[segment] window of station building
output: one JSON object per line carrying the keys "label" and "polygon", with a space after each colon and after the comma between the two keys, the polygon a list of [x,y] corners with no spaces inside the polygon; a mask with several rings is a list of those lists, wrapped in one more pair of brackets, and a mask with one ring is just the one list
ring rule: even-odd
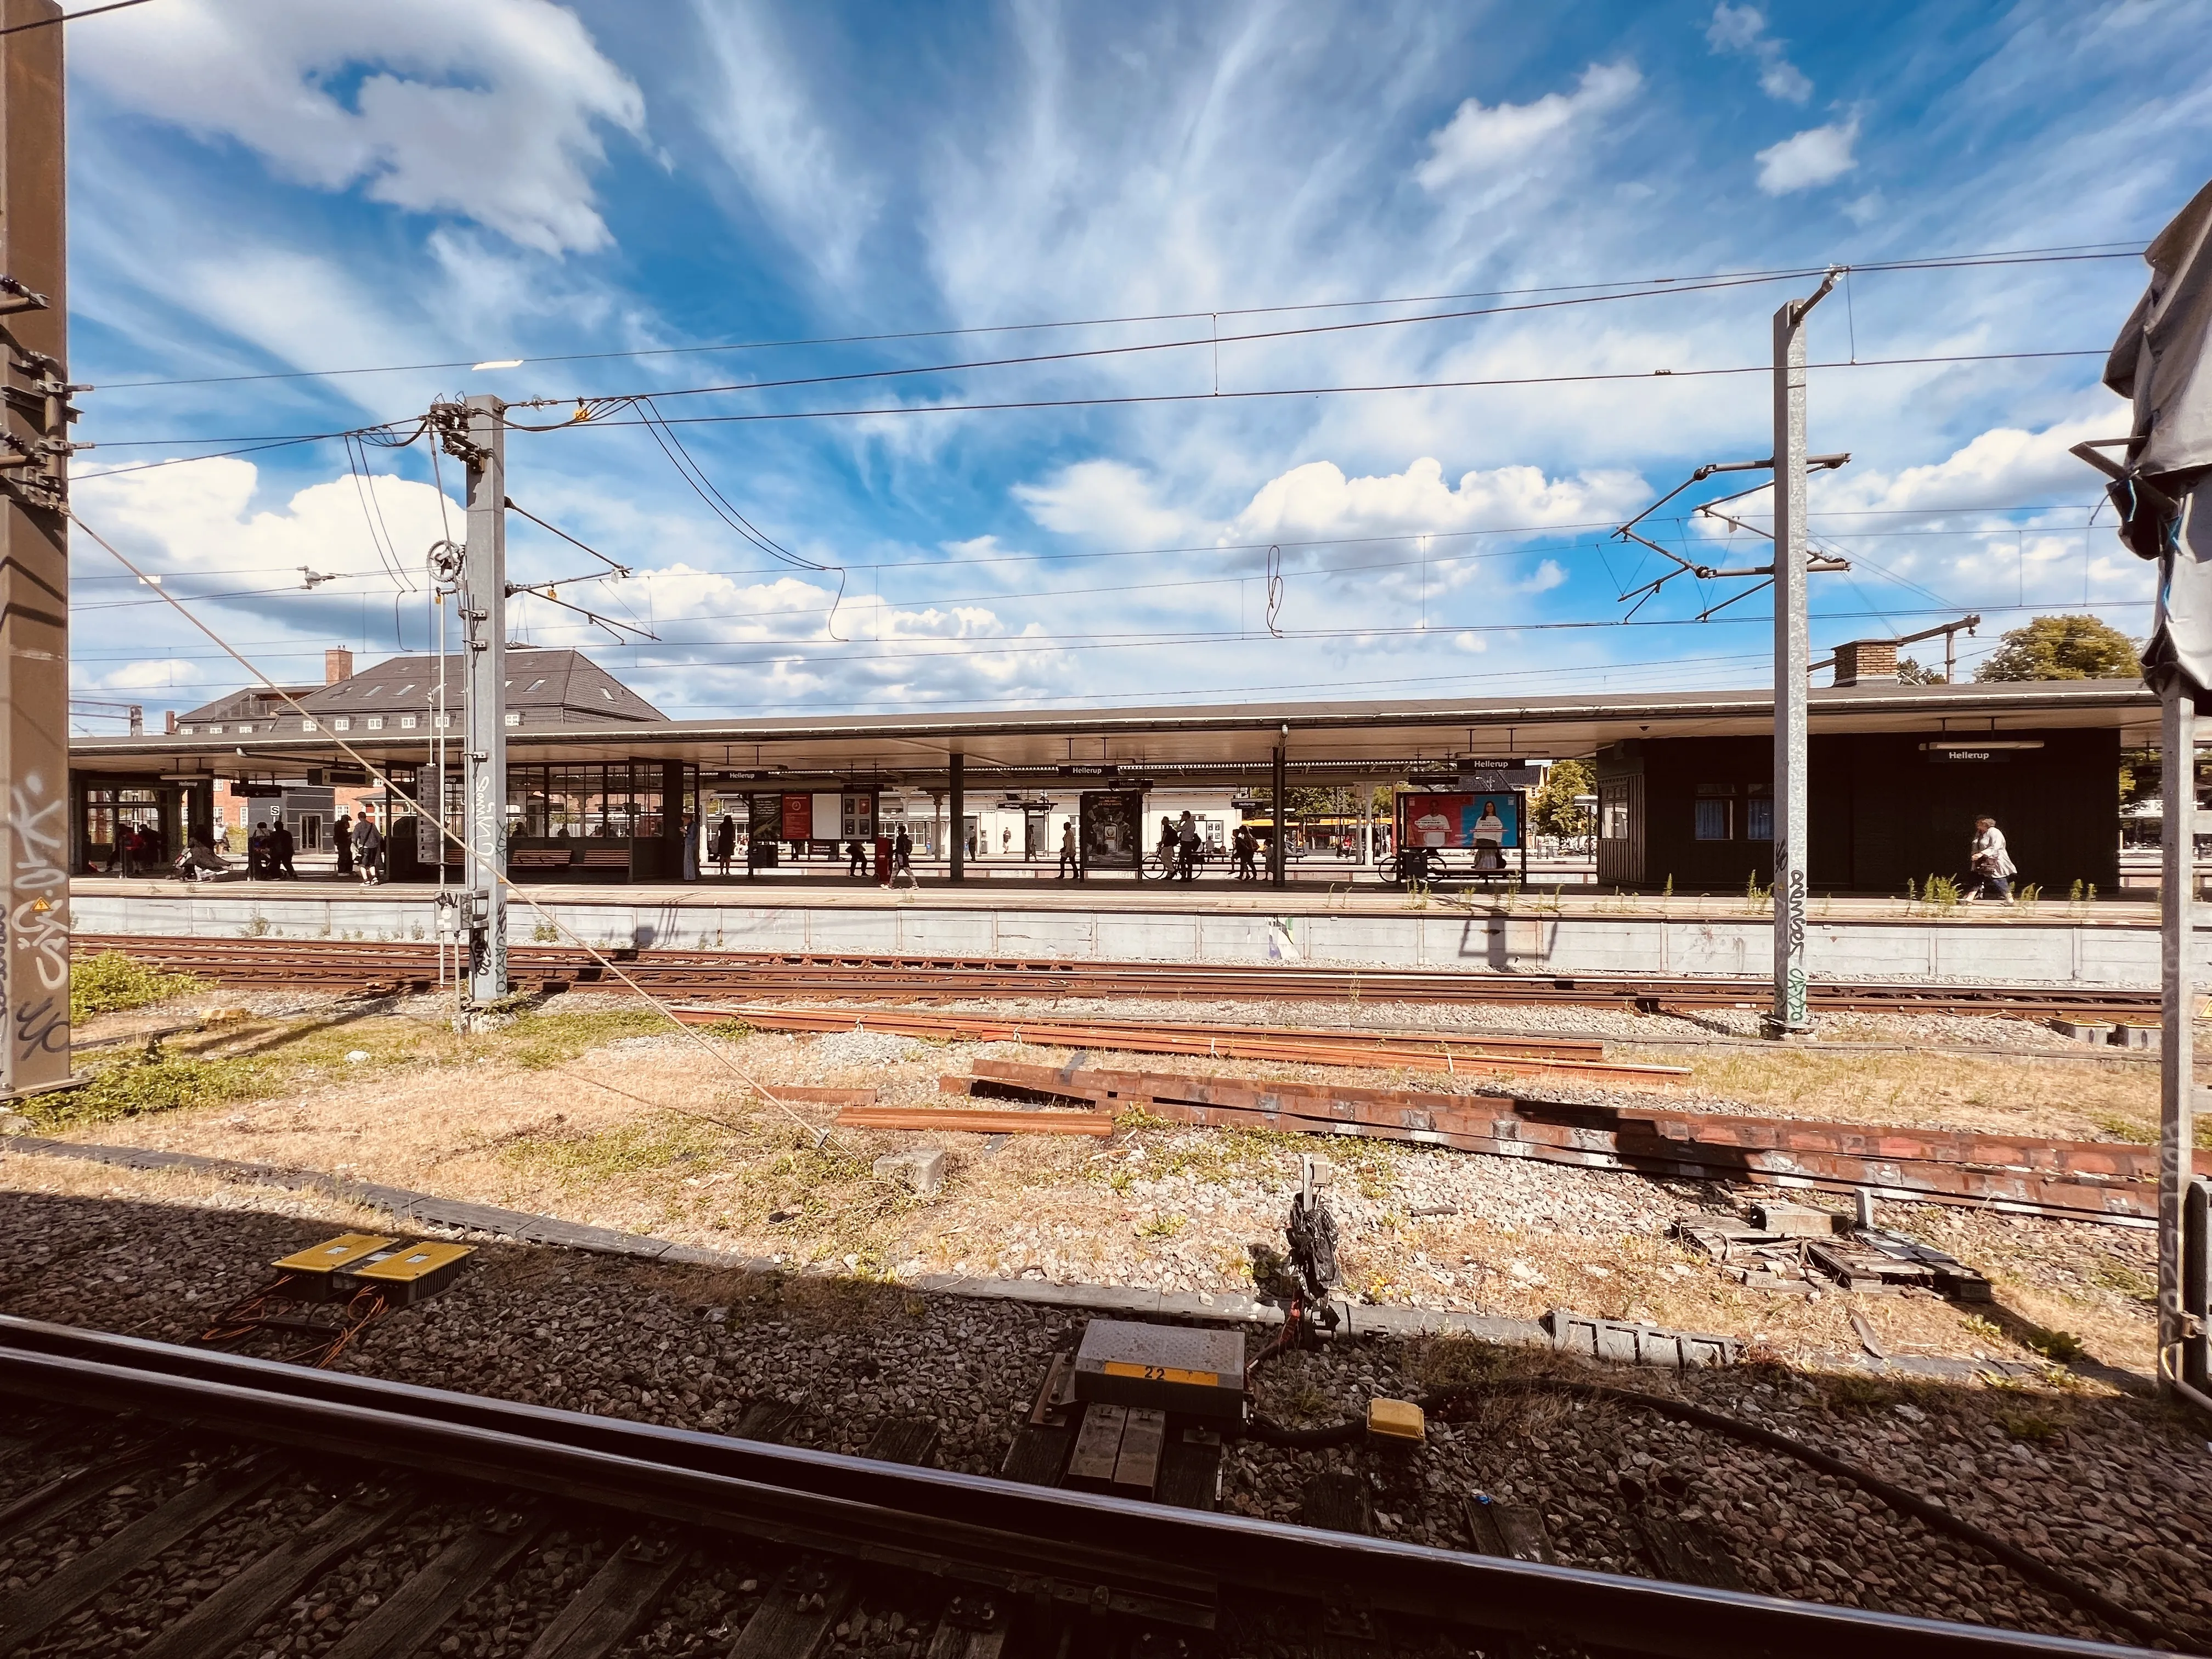
{"label": "window of station building", "polygon": [[404,730],[413,730],[418,726],[418,717],[411,714],[399,717],[399,728]]}
{"label": "window of station building", "polygon": [[503,717],[503,723],[506,726],[514,727],[522,724],[522,714],[518,711],[507,711]]}
{"label": "window of station building", "polygon": [[342,732],[349,730],[351,726],[350,718],[346,716],[338,716],[334,718],[331,723],[333,730]]}
{"label": "window of station building", "polygon": [[317,722],[311,718],[303,718],[300,723],[302,732],[313,732],[317,728]]}
{"label": "window of station building", "polygon": [[211,724],[207,728],[208,734],[221,734],[225,731],[222,724]]}
{"label": "window of station building", "polygon": [[532,681],[526,690],[524,695],[529,695],[542,690],[548,682],[544,677]]}
{"label": "window of station building", "polygon": [[519,818],[516,833],[528,839],[654,837],[660,835],[665,806],[662,770],[658,763],[614,763],[604,764],[510,767],[510,809]]}
{"label": "window of station building", "polygon": [[1694,839],[1702,842],[1723,842],[1734,839],[1735,786],[1724,784],[1701,784],[1697,787],[1697,798],[1694,803]]}
{"label": "window of station building", "polygon": [[1773,801],[1770,786],[1754,786],[1748,792],[1745,805],[1745,838],[1749,841],[1771,842],[1773,839]]}
{"label": "window of station building", "polygon": [[1622,782],[1601,787],[1600,820],[1599,834],[1601,839],[1620,841],[1628,839],[1630,835],[1630,803],[1628,788]]}
{"label": "window of station building", "polygon": [[384,727],[385,720],[384,716],[378,715],[368,717],[365,723],[368,730],[380,730]]}

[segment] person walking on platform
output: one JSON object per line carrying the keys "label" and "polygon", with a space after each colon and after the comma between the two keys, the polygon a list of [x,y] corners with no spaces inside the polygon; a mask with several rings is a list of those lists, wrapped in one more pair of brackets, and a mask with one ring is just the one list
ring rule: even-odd
{"label": "person walking on platform", "polygon": [[1255,861],[1258,842],[1255,834],[1249,827],[1240,823],[1232,837],[1236,879],[1250,881],[1258,879]]}
{"label": "person walking on platform", "polygon": [[270,825],[267,849],[268,872],[272,878],[298,878],[293,862],[295,842],[292,833],[280,817]]}
{"label": "person walking on platform", "polygon": [[1970,881],[1964,902],[1972,902],[1984,896],[2010,905],[2014,901],[2009,884],[2017,869],[2008,853],[2006,840],[1992,817],[1984,817],[1976,819],[1976,834],[1972,843]]}
{"label": "person walking on platform", "polygon": [[722,877],[728,878],[736,845],[736,828],[732,816],[726,814],[716,827],[712,845],[712,855]]}
{"label": "person walking on platform", "polygon": [[1083,875],[1074,821],[1071,818],[1063,825],[1063,834],[1059,853],[1059,878],[1064,879],[1083,880]]}
{"label": "person walking on platform", "polygon": [[893,845],[893,867],[894,876],[903,872],[910,877],[913,842],[908,827],[902,823],[897,831]]}
{"label": "person walking on platform", "polygon": [[355,820],[352,840],[356,866],[364,886],[376,884],[380,879],[383,839],[370,813],[364,808]]}
{"label": "person walking on platform", "polygon": [[335,872],[339,878],[354,872],[352,831],[352,821],[348,815],[342,813],[336,819],[333,828],[333,844],[336,854]]}

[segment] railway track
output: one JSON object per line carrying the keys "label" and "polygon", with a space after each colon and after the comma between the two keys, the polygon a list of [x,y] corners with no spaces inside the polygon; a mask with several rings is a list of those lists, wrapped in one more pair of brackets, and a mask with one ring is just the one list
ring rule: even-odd
{"label": "railway track", "polygon": [[[607,951],[625,974],[656,996],[908,1000],[959,998],[1232,998],[1624,1006],[1650,1012],[1763,1006],[1770,991],[1765,980],[1679,975],[1563,975],[1472,971],[1097,962],[1080,960],[643,949]],[[234,987],[426,988],[437,982],[437,947],[430,942],[77,935],[72,946],[80,956],[112,949]],[[2154,1019],[2160,1008],[2157,991],[1824,980],[1811,984],[1810,1003],[1817,1011],[1964,1013]],[[598,963],[575,946],[517,945],[510,951],[511,975],[520,987],[589,985],[623,988]]]}
{"label": "railway track", "polygon": [[743,1659],[810,1659],[836,1637],[841,1651],[967,1658],[1273,1653],[1357,1659],[1391,1653],[1924,1656],[2115,1655],[2148,1650],[1942,1623],[1444,1550],[929,1468],[931,1425],[893,1419],[862,1458],[781,1446],[772,1404],[731,1437],[680,1431],[0,1316],[0,1392],[15,1401],[14,1448],[0,1454],[0,1553],[9,1557],[0,1605],[0,1653],[94,1649],[155,1659],[215,1659],[231,1651],[315,1651],[330,1659],[486,1650],[486,1636],[531,1659],[598,1659],[649,1628],[649,1651],[713,1650]]}

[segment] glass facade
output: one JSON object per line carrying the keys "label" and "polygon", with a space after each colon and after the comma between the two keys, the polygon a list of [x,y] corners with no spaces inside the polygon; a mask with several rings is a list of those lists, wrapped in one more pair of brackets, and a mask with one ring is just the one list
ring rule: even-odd
{"label": "glass facade", "polygon": [[653,838],[662,835],[667,808],[664,767],[659,763],[614,763],[546,766],[509,766],[508,806],[510,836],[530,840]]}

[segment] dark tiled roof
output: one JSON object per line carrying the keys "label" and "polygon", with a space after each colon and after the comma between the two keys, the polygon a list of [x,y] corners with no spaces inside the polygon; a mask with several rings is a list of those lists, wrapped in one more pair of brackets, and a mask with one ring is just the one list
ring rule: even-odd
{"label": "dark tiled roof", "polygon": [[[627,723],[665,723],[666,717],[582,653],[572,650],[510,648],[507,654],[507,710],[523,726],[536,729]],[[398,721],[412,715],[427,729],[437,680],[438,659],[426,655],[394,657],[372,665],[335,684],[298,690],[292,693],[311,714],[333,726],[339,718]],[[179,716],[180,733],[187,726],[246,722],[273,731],[294,729],[300,717],[267,690],[247,690]],[[465,661],[458,653],[446,659],[447,706],[454,726],[459,724]]]}
{"label": "dark tiled roof", "polygon": [[[178,716],[179,724],[251,720],[258,716],[269,716],[287,712],[289,707],[277,692],[257,687],[237,691]],[[304,699],[324,688],[318,686],[293,686],[282,689],[292,697]]]}

